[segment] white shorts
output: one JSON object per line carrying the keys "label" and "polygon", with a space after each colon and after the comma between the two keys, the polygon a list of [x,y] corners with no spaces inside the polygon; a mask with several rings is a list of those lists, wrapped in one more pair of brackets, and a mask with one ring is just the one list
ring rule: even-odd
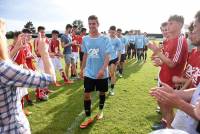
{"label": "white shorts", "polygon": [[62,65],[60,61],[59,57],[53,57],[55,58],[51,58],[52,62],[54,66],[54,69],[57,70],[62,70],[62,68],[63,70]]}
{"label": "white shorts", "polygon": [[71,56],[73,60],[72,62],[75,64],[78,63],[79,55],[79,53],[77,52],[72,52],[72,55]]}

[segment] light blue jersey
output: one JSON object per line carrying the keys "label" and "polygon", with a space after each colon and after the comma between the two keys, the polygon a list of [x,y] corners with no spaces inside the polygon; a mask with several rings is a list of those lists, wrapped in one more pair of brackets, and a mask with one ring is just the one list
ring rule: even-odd
{"label": "light blue jersey", "polygon": [[126,37],[128,41],[128,43],[132,43],[135,44],[136,40],[136,35],[127,35],[127,37]]}
{"label": "light blue jersey", "polygon": [[115,37],[117,38],[110,38],[110,40],[112,48],[111,57],[110,55],[110,60],[116,59],[118,56],[119,51],[121,53],[122,47],[121,43],[122,44],[119,38]]}
{"label": "light blue jersey", "polygon": [[122,48],[121,53],[121,54],[125,54],[126,50],[126,46],[128,45],[128,40],[123,36],[122,36],[118,39],[120,39],[122,44],[121,45],[121,50]]}
{"label": "light blue jersey", "polygon": [[[94,79],[97,79],[97,75],[100,69],[103,67],[104,61],[106,54],[110,54],[112,49],[111,47],[110,40],[109,38],[103,35],[100,35],[100,36],[96,38],[92,38],[88,35],[83,38],[82,47],[82,51],[88,55],[87,57],[85,69],[84,74],[84,76]],[[108,68],[106,68],[104,72],[104,78],[108,78],[109,77],[108,72]]]}
{"label": "light blue jersey", "polygon": [[135,42],[137,50],[138,49],[144,48],[145,44],[146,44],[146,40],[144,35],[137,35],[136,38],[136,42]]}

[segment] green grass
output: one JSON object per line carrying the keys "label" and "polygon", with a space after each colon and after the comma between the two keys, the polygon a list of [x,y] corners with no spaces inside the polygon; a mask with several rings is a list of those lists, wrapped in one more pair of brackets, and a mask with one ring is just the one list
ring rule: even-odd
{"label": "green grass", "polygon": [[[28,117],[31,126],[32,134],[69,134],[73,133],[78,134],[146,134],[151,132],[151,125],[158,121],[158,116],[155,112],[156,104],[154,100],[149,96],[149,92],[150,88],[156,85],[156,81],[154,79],[157,75],[157,68],[153,67],[152,63],[149,60],[145,63],[141,62],[137,62],[134,60],[128,60],[126,64],[123,78],[117,80],[116,89],[116,96],[108,96],[106,102],[104,112],[104,119],[99,121],[95,121],[92,125],[85,129],[79,129],[79,126],[84,117],[83,108],[83,81],[78,81],[72,85],[67,85],[60,88],[51,87],[51,89],[55,91],[54,93],[50,95],[49,100],[45,102],[35,102],[35,105],[27,108],[34,113]],[[93,102],[93,113],[96,113],[98,109],[98,94],[93,93],[92,104]],[[33,99],[33,92],[31,92]]]}

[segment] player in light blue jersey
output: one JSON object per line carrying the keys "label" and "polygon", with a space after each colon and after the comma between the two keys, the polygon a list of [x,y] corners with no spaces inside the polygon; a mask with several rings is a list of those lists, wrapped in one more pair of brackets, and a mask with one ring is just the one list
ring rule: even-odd
{"label": "player in light blue jersey", "polygon": [[111,56],[109,64],[109,71],[111,79],[111,86],[110,95],[112,95],[113,97],[114,93],[114,88],[116,80],[116,68],[119,63],[119,62],[121,58],[121,53],[122,47],[120,39],[116,36],[116,28],[115,26],[111,26],[109,30],[109,34],[110,34],[109,36],[111,40],[111,44],[112,48]]}
{"label": "player in light blue jersey", "polygon": [[144,55],[143,52],[146,40],[145,39],[144,35],[142,35],[140,31],[138,31],[137,36],[135,41],[136,47],[137,51],[136,49],[137,53],[137,60],[140,61],[141,61],[141,57]]}
{"label": "player in light blue jersey", "polygon": [[147,33],[145,32],[144,31],[145,43],[143,50],[143,55],[144,53],[143,58],[144,62],[146,62],[147,57],[147,53],[149,40],[147,36]]}
{"label": "player in light blue jersey", "polygon": [[128,42],[128,46],[127,51],[128,59],[135,57],[136,59],[136,48],[135,44],[136,38],[135,31],[131,30],[128,32],[127,38]]}
{"label": "player in light blue jersey", "polygon": [[[105,36],[100,34],[98,31],[99,24],[98,19],[95,15],[91,15],[90,17],[89,15],[88,21],[90,33],[89,35],[84,37],[83,39],[82,46],[82,52],[84,52],[80,75],[82,78],[84,73],[84,106],[86,117],[82,124],[81,122],[80,128],[85,128],[94,121],[94,117],[97,117],[97,119],[102,119],[103,117],[103,109],[105,101],[105,94],[108,90],[108,79],[109,75],[108,74],[108,70],[109,56],[111,52],[111,47],[109,38]],[[91,113],[91,92],[95,90],[100,92],[99,93],[99,111],[97,115],[92,118]]]}
{"label": "player in light blue jersey", "polygon": [[117,29],[117,36],[121,41],[121,47],[122,45],[121,49],[122,47],[121,54],[121,58],[119,66],[119,75],[120,73],[119,77],[121,78],[123,73],[124,63],[126,59],[126,55],[128,43],[128,41],[122,34],[122,30],[121,29]]}

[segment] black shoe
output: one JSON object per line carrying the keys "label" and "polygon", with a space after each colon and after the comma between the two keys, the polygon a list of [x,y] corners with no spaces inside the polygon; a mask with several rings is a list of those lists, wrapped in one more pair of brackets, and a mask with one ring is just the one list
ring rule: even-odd
{"label": "black shoe", "polygon": [[32,101],[33,100],[28,100],[27,103],[29,106],[33,106],[34,105]]}
{"label": "black shoe", "polygon": [[166,123],[162,122],[160,124],[156,124],[151,127],[153,131],[154,130],[157,130],[166,128]]}

